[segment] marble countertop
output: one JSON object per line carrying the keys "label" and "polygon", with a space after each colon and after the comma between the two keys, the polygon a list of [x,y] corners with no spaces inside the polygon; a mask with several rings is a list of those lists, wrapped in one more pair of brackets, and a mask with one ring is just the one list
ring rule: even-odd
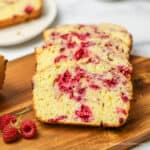
{"label": "marble countertop", "polygon": [[[150,57],[150,1],[148,0],[56,0],[57,5],[58,9],[58,15],[55,21],[52,26],[54,26],[60,24],[84,23],[92,24],[95,23],[107,22],[119,24],[124,26],[132,33],[134,41],[133,47],[132,54],[137,55],[148,57]],[[41,34],[39,36],[32,40],[23,44],[15,46],[9,47],[0,47],[0,53],[4,55],[7,59],[12,60],[16,58],[20,57],[33,52],[35,47],[40,45],[43,43]],[[138,150],[149,150],[150,148],[150,142],[146,142],[146,143],[140,145],[133,149]]]}

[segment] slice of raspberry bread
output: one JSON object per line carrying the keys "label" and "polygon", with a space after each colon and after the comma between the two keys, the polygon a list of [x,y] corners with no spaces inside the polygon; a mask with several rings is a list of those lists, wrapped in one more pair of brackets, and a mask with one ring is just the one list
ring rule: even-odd
{"label": "slice of raspberry bread", "polygon": [[39,17],[41,13],[42,5],[42,0],[0,0],[0,28],[6,27],[11,25],[16,24],[23,22]]}
{"label": "slice of raspberry bread", "polygon": [[[93,27],[86,25],[82,25],[79,29],[79,25],[75,26],[68,26],[56,27],[56,29],[50,29],[57,34],[57,38],[50,35],[47,45],[36,49],[36,61],[37,59],[36,73],[33,78],[33,102],[37,118],[43,122],[52,123],[75,124],[79,124],[96,126],[117,127],[123,125],[126,121],[128,116],[130,105],[130,101],[132,98],[132,86],[131,79],[132,67],[128,60],[128,56],[130,51],[130,46],[128,45],[131,41],[127,43],[125,39],[115,35],[110,34],[115,34],[115,30],[119,33],[117,26],[114,30],[107,33],[108,35],[107,39],[101,37],[96,33],[94,32]],[[109,48],[105,41],[112,41],[113,45]],[[125,52],[117,47],[122,47],[124,44]],[[94,26],[97,29],[102,28],[98,26]],[[127,34],[127,32],[123,32],[122,34]],[[84,31],[80,30],[84,27]]]}
{"label": "slice of raspberry bread", "polygon": [[[69,46],[70,46],[70,42],[72,43],[71,41],[74,41],[75,43],[85,42],[87,41],[91,43],[95,43],[97,45],[101,47],[106,51],[107,50],[114,50],[118,52],[116,53],[121,53],[128,58],[129,56],[129,52],[131,48],[132,44],[132,40],[131,36],[126,29],[120,26],[112,24],[104,24],[104,23],[97,26],[93,25],[70,25],[58,26],[54,28],[46,30],[43,34],[44,40],[47,44],[60,44],[68,42]],[[104,46],[105,44],[105,48]]]}
{"label": "slice of raspberry bread", "polygon": [[5,76],[5,72],[7,60],[6,61],[2,55],[0,55],[0,88],[1,90],[4,80]]}

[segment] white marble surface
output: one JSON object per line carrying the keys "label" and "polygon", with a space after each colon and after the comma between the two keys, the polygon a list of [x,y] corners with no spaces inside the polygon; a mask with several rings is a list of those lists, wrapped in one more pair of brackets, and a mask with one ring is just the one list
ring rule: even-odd
{"label": "white marble surface", "polygon": [[[94,23],[107,22],[116,23],[124,26],[128,28],[129,31],[133,34],[134,42],[134,47],[132,51],[133,54],[138,55],[149,57],[150,57],[150,1],[148,0],[119,0],[121,1],[113,0],[56,0],[58,9],[58,16],[56,20],[53,25],[61,24],[82,23]],[[14,59],[33,52],[35,47],[42,44],[42,40],[41,35],[31,41],[27,42],[23,44],[11,47],[0,47],[0,53],[10,60]],[[150,148],[150,144],[149,142],[136,146],[135,150],[149,150]]]}

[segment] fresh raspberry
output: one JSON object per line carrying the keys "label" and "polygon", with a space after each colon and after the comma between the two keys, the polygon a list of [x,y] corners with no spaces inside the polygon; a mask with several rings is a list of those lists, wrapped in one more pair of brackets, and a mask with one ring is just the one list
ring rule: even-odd
{"label": "fresh raspberry", "polygon": [[23,137],[27,139],[29,139],[34,138],[37,132],[36,125],[32,120],[25,120],[27,121],[23,121],[20,126],[20,131]]}
{"label": "fresh raspberry", "polygon": [[10,123],[10,122],[15,123],[17,119],[16,118],[14,115],[8,114],[6,114],[0,117],[0,130],[3,130],[4,127]]}
{"label": "fresh raspberry", "polygon": [[33,12],[34,8],[31,6],[29,5],[25,7],[24,12],[28,14],[31,14]]}
{"label": "fresh raspberry", "polygon": [[9,124],[10,125],[5,126],[3,130],[2,135],[4,142],[8,143],[16,141],[19,137],[20,135],[17,129]]}

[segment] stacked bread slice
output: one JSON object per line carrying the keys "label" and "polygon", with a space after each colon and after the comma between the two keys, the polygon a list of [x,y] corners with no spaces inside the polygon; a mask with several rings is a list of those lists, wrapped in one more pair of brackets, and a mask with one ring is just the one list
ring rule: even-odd
{"label": "stacked bread slice", "polygon": [[42,7],[42,0],[0,0],[0,28],[3,28],[11,25],[16,24],[39,17],[37,16],[40,16]]}
{"label": "stacked bread slice", "polygon": [[117,127],[123,125],[126,121],[128,116],[130,105],[130,101],[132,98],[132,86],[131,79],[132,67],[129,61],[130,50],[132,44],[132,40],[130,35],[125,28],[117,25],[109,24],[101,24],[99,25],[65,25],[46,30],[44,33],[44,39],[46,44],[42,47],[36,48],[36,62],[37,60],[36,73],[33,79],[34,86],[33,87],[33,96],[34,108],[38,119],[44,122],[51,123],[76,124],[98,126]]}

